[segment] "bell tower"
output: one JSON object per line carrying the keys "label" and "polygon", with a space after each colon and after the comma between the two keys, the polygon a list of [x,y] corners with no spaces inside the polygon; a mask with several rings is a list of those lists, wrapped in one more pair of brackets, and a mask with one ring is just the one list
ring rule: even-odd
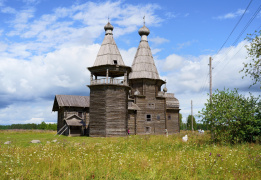
{"label": "bell tower", "polygon": [[92,137],[124,136],[126,136],[126,132],[128,127],[128,96],[130,88],[129,83],[129,74],[131,71],[131,67],[125,66],[123,60],[116,44],[113,38],[113,27],[109,22],[104,26],[105,32],[105,36],[93,66],[87,68],[91,73],[90,81],[90,85],[87,86],[90,88],[90,100],[89,119],[90,117],[89,125],[90,129],[89,134]]}

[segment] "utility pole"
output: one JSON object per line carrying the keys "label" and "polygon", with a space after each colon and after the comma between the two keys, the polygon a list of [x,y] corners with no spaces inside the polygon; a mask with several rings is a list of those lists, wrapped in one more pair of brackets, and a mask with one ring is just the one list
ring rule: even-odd
{"label": "utility pole", "polygon": [[[210,56],[209,61],[209,68],[210,82],[210,105],[211,109],[210,107],[210,113],[212,113],[212,59]],[[213,119],[211,119],[211,138],[214,139],[214,133],[213,130],[214,132],[213,123]]]}
{"label": "utility pole", "polygon": [[191,117],[192,127],[192,131],[194,131],[193,126],[193,103],[191,99]]}

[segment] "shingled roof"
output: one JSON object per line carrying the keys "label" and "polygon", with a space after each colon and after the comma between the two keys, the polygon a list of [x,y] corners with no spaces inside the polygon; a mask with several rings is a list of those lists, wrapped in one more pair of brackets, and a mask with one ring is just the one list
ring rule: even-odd
{"label": "shingled roof", "polygon": [[128,110],[141,110],[138,106],[138,105],[132,102],[128,102]]}
{"label": "shingled roof", "polygon": [[71,115],[73,116],[70,116],[67,118],[65,120],[68,126],[85,126],[86,125],[84,121],[80,117],[76,115]]}
{"label": "shingled roof", "polygon": [[59,107],[89,107],[90,103],[90,97],[88,96],[84,96],[68,95],[56,95],[54,101],[53,107],[53,111],[58,111]]}
{"label": "shingled roof", "polygon": [[167,109],[179,109],[179,102],[177,98],[175,98],[174,93],[165,93],[166,101]]}
{"label": "shingled roof", "polygon": [[155,65],[153,57],[147,39],[148,34],[149,36],[149,31],[147,27],[145,25],[139,30],[139,34],[141,35],[141,40],[134,59],[132,66],[132,71],[129,76],[129,79],[148,78],[146,79],[160,79],[157,69]]}
{"label": "shingled roof", "polygon": [[105,28],[105,36],[100,48],[94,64],[93,66],[110,65],[114,65],[116,62],[113,61],[117,60],[117,65],[120,65],[125,66],[124,62],[116,44],[113,38],[112,29],[113,31],[113,27],[109,22],[105,25],[104,30]]}

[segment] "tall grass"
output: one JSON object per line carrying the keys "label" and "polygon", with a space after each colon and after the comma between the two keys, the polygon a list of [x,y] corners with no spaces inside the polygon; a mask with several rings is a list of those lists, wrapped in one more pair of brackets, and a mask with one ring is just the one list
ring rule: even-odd
{"label": "tall grass", "polygon": [[[209,134],[202,135],[185,131],[178,134],[171,135],[167,137],[162,135],[138,136],[103,138],[75,137],[54,136],[54,132],[38,131],[0,131],[0,179],[231,179],[261,179],[261,145],[257,144],[237,144],[232,146],[214,145],[209,142]],[[181,139],[187,132],[189,139],[187,143],[182,142]],[[42,142],[39,144],[30,144],[29,142],[34,139],[38,139]],[[4,141],[11,141],[11,145],[4,145]],[[55,143],[50,141],[55,139],[59,140]]]}

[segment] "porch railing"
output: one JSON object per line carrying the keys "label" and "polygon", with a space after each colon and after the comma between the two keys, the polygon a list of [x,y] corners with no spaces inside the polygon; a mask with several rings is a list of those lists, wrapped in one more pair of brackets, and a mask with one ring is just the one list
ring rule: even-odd
{"label": "porch railing", "polygon": [[107,84],[120,85],[128,85],[126,81],[123,80],[125,79],[121,79],[107,78],[109,79],[105,78],[100,78],[102,79],[95,79],[91,80],[91,85]]}

